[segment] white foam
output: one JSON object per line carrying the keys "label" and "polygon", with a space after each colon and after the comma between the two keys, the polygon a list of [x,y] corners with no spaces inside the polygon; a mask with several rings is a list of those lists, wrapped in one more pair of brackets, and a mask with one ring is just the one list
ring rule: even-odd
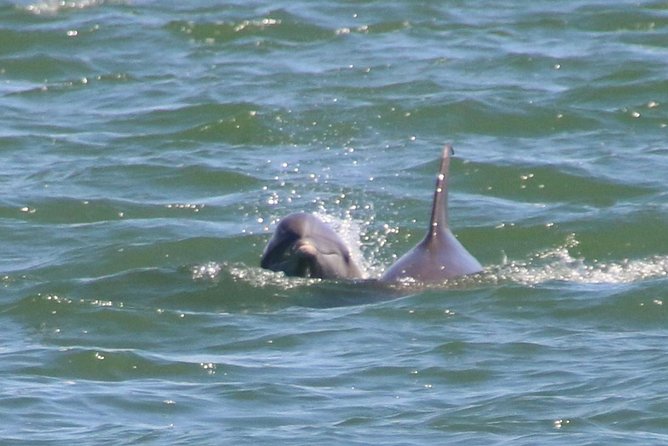
{"label": "white foam", "polygon": [[535,285],[552,281],[565,281],[584,284],[621,284],[668,276],[668,256],[654,256],[643,259],[626,259],[608,262],[588,261],[582,258],[573,257],[568,249],[578,246],[578,242],[572,234],[562,246],[539,252],[526,261],[512,261],[504,263],[492,272],[501,280],[508,280],[522,284]]}
{"label": "white foam", "polygon": [[[571,250],[579,244],[574,235],[569,235],[562,245],[537,252],[530,256],[528,260],[504,260],[503,264],[487,266],[482,274],[451,279],[444,283],[420,288],[439,288],[445,285],[449,289],[458,289],[504,283],[515,283],[528,286],[534,286],[549,282],[560,281],[583,284],[623,284],[668,276],[668,256],[654,256],[642,259],[626,259],[608,262],[590,261],[572,255]],[[387,235],[391,230],[385,229],[366,234],[372,221],[360,222],[350,218],[339,218],[322,213],[315,214],[334,228],[351,250],[351,255],[363,271],[365,278],[378,278],[385,267],[378,263],[379,253],[385,244]],[[229,274],[233,279],[247,283],[255,287],[274,287],[287,290],[320,282],[320,279],[312,279],[288,277],[283,274],[243,264],[233,264],[209,262],[191,268],[192,280],[217,281],[222,273]],[[416,284],[411,281],[395,284],[399,287],[413,288]],[[368,247],[363,247],[362,239],[371,240]]]}
{"label": "white foam", "polygon": [[190,268],[192,279],[196,281],[215,282],[219,281],[222,274],[226,274],[236,281],[240,281],[257,288],[270,287],[275,287],[283,289],[289,289],[319,281],[321,279],[310,279],[290,277],[286,276],[282,273],[262,269],[258,266],[248,266],[244,264],[233,264],[212,262],[208,262],[200,265],[195,265]]}
{"label": "white foam", "polygon": [[[34,14],[55,14],[63,10],[73,10],[84,9],[92,7],[100,6],[108,2],[104,0],[44,0],[44,1],[33,3],[25,7],[26,10]],[[116,3],[120,3],[117,0]]]}
{"label": "white foam", "polygon": [[221,264],[214,262],[207,262],[206,264],[198,265],[191,267],[191,272],[193,280],[207,280],[212,281],[217,279],[221,270],[222,266]]}

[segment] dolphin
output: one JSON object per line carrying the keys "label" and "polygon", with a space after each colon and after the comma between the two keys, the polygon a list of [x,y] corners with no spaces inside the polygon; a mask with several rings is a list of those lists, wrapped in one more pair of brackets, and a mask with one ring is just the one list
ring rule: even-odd
{"label": "dolphin", "polygon": [[482,272],[482,266],[465,248],[455,237],[449,228],[448,219],[447,187],[450,162],[450,156],[455,153],[450,145],[446,145],[443,151],[439,172],[437,177],[429,225],[424,239],[400,258],[384,272],[379,280],[383,283],[391,283],[406,280],[411,280],[423,284],[438,283],[450,278]]}
{"label": "dolphin", "polygon": [[295,213],[285,217],[279,222],[273,235],[264,249],[261,260],[261,267],[275,271],[281,271],[290,276],[295,276],[326,279],[354,279],[362,277],[362,273],[351,257],[349,249],[331,227],[313,215],[305,213]]}

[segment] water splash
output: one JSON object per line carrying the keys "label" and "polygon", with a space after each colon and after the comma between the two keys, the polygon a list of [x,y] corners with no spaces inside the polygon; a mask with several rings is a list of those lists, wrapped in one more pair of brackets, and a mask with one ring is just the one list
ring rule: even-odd
{"label": "water splash", "polygon": [[585,284],[621,284],[668,276],[668,256],[654,256],[643,259],[624,259],[620,261],[604,262],[593,261],[589,262],[582,258],[574,257],[569,251],[580,244],[572,233],[562,245],[538,252],[527,261],[510,261],[496,267],[489,268],[489,274],[499,281],[508,281],[530,286],[552,281],[564,281]]}
{"label": "water splash", "polygon": [[192,266],[191,269],[192,279],[196,281],[215,281],[218,277],[223,266],[221,264],[214,262],[208,262],[204,264]]}
{"label": "water splash", "polygon": [[[512,283],[528,286],[533,286],[556,281],[585,284],[622,284],[664,277],[668,277],[668,256],[654,256],[642,259],[626,259],[608,262],[590,261],[580,257],[574,257],[570,252],[580,244],[572,233],[561,245],[540,251],[530,256],[528,260],[505,260],[502,264],[487,266],[483,273],[451,279],[439,284],[426,286],[410,281],[400,282],[389,287],[395,289],[426,289],[437,288],[458,289]],[[322,279],[312,279],[288,277],[283,274],[262,269],[257,266],[210,262],[191,267],[192,279],[198,281],[219,281],[222,275],[227,275],[231,280],[244,283],[255,288],[275,288],[286,290],[322,283]],[[340,218],[325,214],[317,213],[316,215],[334,228],[351,248],[351,255],[363,270],[365,279],[373,279],[380,276],[384,268],[377,254],[385,244],[384,232],[374,233],[375,244],[368,250],[361,241],[365,238],[365,231],[370,230],[371,220],[357,221],[351,218]]]}
{"label": "water splash", "polygon": [[320,282],[322,279],[311,279],[295,277],[289,277],[280,272],[275,272],[263,269],[258,266],[250,266],[243,264],[237,264],[219,263],[211,261],[200,265],[195,265],[190,267],[191,276],[194,281],[208,282],[218,282],[226,277],[235,282],[240,282],[245,283],[255,288],[261,288],[272,287],[286,290],[302,286]]}
{"label": "water splash", "polygon": [[315,212],[314,215],[332,227],[350,249],[351,256],[354,262],[359,266],[363,273],[363,278],[368,278],[373,271],[373,269],[365,257],[362,251],[361,236],[370,222],[368,221],[356,221],[349,214],[344,218],[338,218],[326,213]]}

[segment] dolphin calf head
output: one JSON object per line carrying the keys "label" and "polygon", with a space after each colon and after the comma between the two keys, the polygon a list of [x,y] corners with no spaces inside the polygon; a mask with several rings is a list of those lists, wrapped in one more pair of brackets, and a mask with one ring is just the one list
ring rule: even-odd
{"label": "dolphin calf head", "polygon": [[434,194],[430,221],[425,238],[388,268],[380,278],[381,282],[394,282],[406,279],[410,279],[424,284],[441,282],[454,277],[476,273],[482,271],[482,266],[464,247],[453,235],[448,224],[448,178],[450,162],[450,157],[453,152],[451,145],[446,145],[442,157]]}
{"label": "dolphin calf head", "polygon": [[280,221],[272,237],[265,248],[261,260],[261,267],[275,271],[281,271],[290,276],[295,276],[326,279],[355,278],[360,278],[362,273],[353,261],[346,245],[330,226],[311,214],[301,213],[295,213],[287,216]]}

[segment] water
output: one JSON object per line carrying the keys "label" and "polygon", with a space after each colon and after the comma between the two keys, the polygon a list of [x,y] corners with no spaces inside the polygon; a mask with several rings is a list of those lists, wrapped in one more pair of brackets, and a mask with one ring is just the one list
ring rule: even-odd
{"label": "water", "polygon": [[[180,2],[75,0],[0,2],[0,185],[0,285],[0,407],[2,444],[571,444],[663,444],[668,438],[667,328],[668,242],[668,113],[668,5],[665,1],[491,2]],[[339,228],[372,279],[423,236],[441,146],[453,142],[451,218],[455,234],[486,268],[485,274],[421,290],[293,279],[258,269],[259,256],[278,218],[293,211],[315,212]]]}

